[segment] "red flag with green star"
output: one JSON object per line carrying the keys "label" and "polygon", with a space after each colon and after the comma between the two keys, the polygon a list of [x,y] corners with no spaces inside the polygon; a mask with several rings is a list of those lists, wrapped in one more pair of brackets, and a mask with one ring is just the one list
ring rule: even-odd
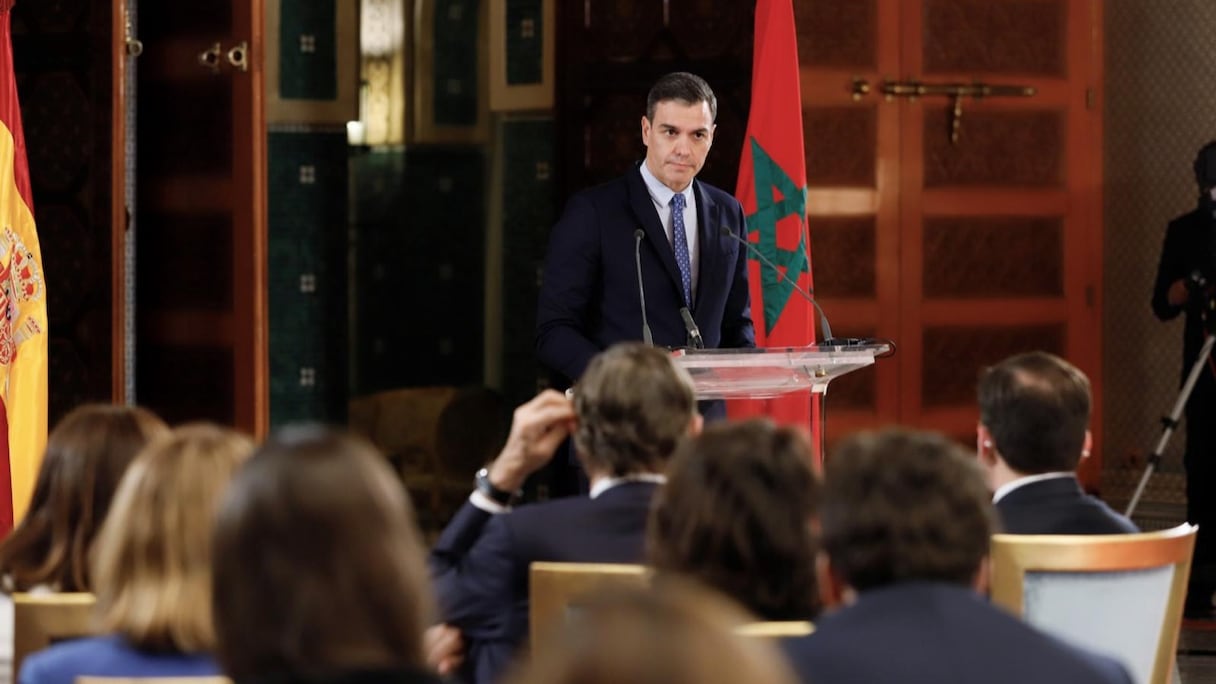
{"label": "red flag with green star", "polygon": [[[751,306],[758,347],[806,346],[814,341],[812,307],[793,289],[792,282],[810,292],[812,283],[806,212],[806,179],[799,72],[792,0],[758,0],[755,13],[755,34],[750,115],[742,155],[736,195],[746,214],[749,241],[780,268],[780,274],[754,257],[750,260]],[[768,415],[780,423],[807,426],[813,403],[808,395],[794,395],[773,400],[732,402],[730,416]],[[818,436],[818,410],[811,428]]]}

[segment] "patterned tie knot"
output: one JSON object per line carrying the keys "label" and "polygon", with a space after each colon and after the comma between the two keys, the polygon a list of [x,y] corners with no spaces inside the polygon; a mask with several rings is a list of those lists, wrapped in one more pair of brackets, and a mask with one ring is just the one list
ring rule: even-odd
{"label": "patterned tie knot", "polygon": [[685,206],[685,199],[682,193],[675,193],[670,202],[671,205],[675,211],[682,211]]}

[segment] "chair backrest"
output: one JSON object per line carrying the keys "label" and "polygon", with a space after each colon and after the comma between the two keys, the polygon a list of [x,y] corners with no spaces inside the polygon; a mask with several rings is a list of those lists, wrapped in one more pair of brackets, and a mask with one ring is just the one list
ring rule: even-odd
{"label": "chair backrest", "polygon": [[993,535],[991,550],[992,574],[992,600],[1042,630],[1093,651],[1105,653],[1122,661],[1138,684],[1164,684],[1169,681],[1180,629],[1183,605],[1197,527],[1185,524],[1164,531],[1119,535]]}
{"label": "chair backrest", "polygon": [[59,641],[93,634],[93,616],[95,597],[90,593],[14,593],[13,598],[13,676],[11,681],[16,682],[21,665],[26,656]]}
{"label": "chair backrest", "polygon": [[575,613],[582,598],[605,589],[625,587],[644,587],[650,584],[651,570],[643,565],[624,564],[533,562],[530,567],[529,612],[531,641],[533,645],[540,643],[540,638],[566,621]]}
{"label": "chair backrest", "polygon": [[762,621],[744,624],[735,628],[735,633],[742,636],[777,639],[806,636],[814,632],[814,624],[808,621]]}
{"label": "chair backrest", "polygon": [[215,677],[78,677],[73,680],[73,684],[232,684],[232,680],[216,673]]}

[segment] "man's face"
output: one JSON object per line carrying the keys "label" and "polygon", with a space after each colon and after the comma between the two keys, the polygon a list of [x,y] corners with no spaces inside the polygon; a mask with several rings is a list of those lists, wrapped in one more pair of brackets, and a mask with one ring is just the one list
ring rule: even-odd
{"label": "man's face", "polygon": [[702,101],[691,105],[672,100],[657,102],[653,122],[643,115],[641,122],[643,144],[647,147],[646,163],[652,174],[667,187],[677,192],[683,191],[701,169],[712,144],[714,126],[708,103]]}

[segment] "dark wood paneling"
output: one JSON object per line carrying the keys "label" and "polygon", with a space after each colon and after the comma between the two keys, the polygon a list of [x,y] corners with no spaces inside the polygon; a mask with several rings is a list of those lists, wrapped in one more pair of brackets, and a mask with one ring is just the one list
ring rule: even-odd
{"label": "dark wood paneling", "polygon": [[52,425],[72,407],[87,401],[108,401],[112,395],[111,256],[111,139],[113,78],[111,71],[111,2],[95,0],[59,0],[55,2],[19,1],[12,10],[14,60],[30,167],[35,216],[49,301],[49,421]]}
{"label": "dark wood paneling", "polygon": [[876,183],[877,133],[878,111],[873,105],[860,107],[808,107],[803,109],[803,126],[806,151],[807,182],[811,186],[851,186],[874,187]]}
{"label": "dark wood paneling", "polygon": [[924,120],[924,183],[927,188],[950,186],[1055,187],[1062,185],[1064,176],[1065,117],[1058,111],[990,111],[964,110],[959,144],[952,144],[949,137],[948,103],[944,100],[926,100]]}
{"label": "dark wood paneling", "polygon": [[1020,0],[1016,2],[987,0],[924,0],[924,73],[955,73],[1028,74],[1044,76],[1065,76],[1066,53],[1066,3],[1062,0]]}
{"label": "dark wood paneling", "polygon": [[1063,219],[1055,217],[926,217],[923,230],[924,278],[923,290],[926,298],[1025,297],[1062,297],[1064,272],[1063,259]]}
{"label": "dark wood paneling", "polygon": [[975,403],[976,382],[981,369],[1017,353],[1040,350],[1064,356],[1067,331],[1063,323],[1014,327],[967,326],[963,325],[925,327],[923,336],[922,375],[921,401],[924,407],[971,406]]}
{"label": "dark wood paneling", "polygon": [[794,3],[795,19],[798,36],[798,51],[800,64],[817,67],[870,69],[877,65],[877,42],[878,10],[875,0],[805,0]]}
{"label": "dark wood paneling", "polygon": [[876,224],[873,216],[842,216],[838,217],[811,217],[809,224],[813,246],[812,253],[814,283],[816,295],[822,297],[874,297],[876,293]]}

